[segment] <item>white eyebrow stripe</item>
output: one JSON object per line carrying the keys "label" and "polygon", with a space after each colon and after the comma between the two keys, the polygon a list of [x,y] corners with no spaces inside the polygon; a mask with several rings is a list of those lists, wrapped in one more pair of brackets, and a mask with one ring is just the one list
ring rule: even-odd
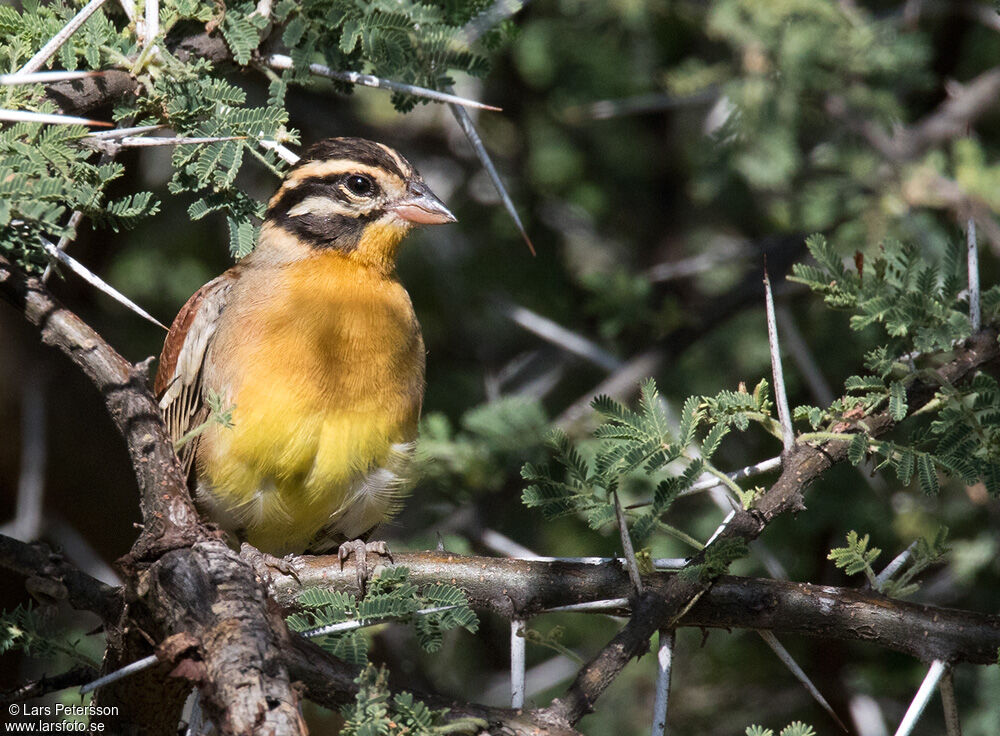
{"label": "white eyebrow stripe", "polygon": [[294,181],[299,182],[305,179],[315,177],[321,178],[338,174],[353,173],[362,173],[375,177],[382,171],[377,168],[348,159],[337,159],[311,162],[301,166],[290,173],[286,182],[286,186]]}
{"label": "white eyebrow stripe", "polygon": [[290,209],[287,214],[292,217],[300,216],[308,214],[324,216],[335,216],[339,215],[352,216],[357,213],[353,210],[346,207],[340,202],[332,198],[323,196],[311,196],[306,198],[301,202]]}

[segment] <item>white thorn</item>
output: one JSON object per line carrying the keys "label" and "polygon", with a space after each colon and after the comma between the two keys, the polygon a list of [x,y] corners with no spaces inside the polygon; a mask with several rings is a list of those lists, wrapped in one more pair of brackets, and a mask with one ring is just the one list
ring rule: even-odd
{"label": "white thorn", "polygon": [[146,657],[106,675],[80,687],[80,694],[83,695],[143,670],[147,669],[157,664],[159,660],[155,654]]}
{"label": "white thorn", "polygon": [[968,221],[967,232],[967,250],[968,278],[969,309],[972,332],[978,332],[981,326],[981,312],[980,289],[976,227],[974,218],[970,217]]}
{"label": "white thorn", "polygon": [[526,656],[525,621],[518,619],[514,619],[510,622],[511,628],[510,649],[511,685],[511,708],[520,709],[524,704],[525,666]]}
{"label": "white thorn", "polygon": [[947,664],[941,660],[934,660],[905,714],[894,736],[909,736],[922,714],[941,678],[947,670]]}
{"label": "white thorn", "polygon": [[297,164],[302,158],[281,144],[276,141],[268,140],[260,140],[259,145],[263,148],[275,151],[282,160],[292,165]]}
{"label": "white thorn", "polygon": [[20,75],[38,71],[61,47],[103,4],[107,0],[92,0],[83,8],[24,65],[15,74]]}
{"label": "white thorn", "polygon": [[791,450],[794,444],[794,436],[783,373],[775,315],[773,296],[769,277],[765,269],[764,280],[768,338],[771,357],[774,384],[775,400],[782,432],[783,449],[787,451]]}
{"label": "white thorn", "polygon": [[167,331],[168,328],[132,301],[101,279],[75,259],[57,248],[54,244],[42,238],[41,241],[44,249],[48,255],[64,264],[86,281],[148,321]]}
{"label": "white thorn", "polygon": [[657,655],[657,674],[653,722],[651,732],[652,736],[663,736],[666,732],[666,722],[675,638],[675,632],[671,629],[660,629],[658,635],[659,643]]}
{"label": "white thorn", "polygon": [[19,110],[0,109],[0,121],[13,122],[27,122],[32,123],[76,125],[93,126],[112,127],[111,123],[104,122],[81,117]]}

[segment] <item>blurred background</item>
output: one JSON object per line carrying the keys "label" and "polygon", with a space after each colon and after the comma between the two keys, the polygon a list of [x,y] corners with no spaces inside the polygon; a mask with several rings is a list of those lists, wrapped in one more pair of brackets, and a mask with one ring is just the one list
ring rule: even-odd
{"label": "blurred background", "polygon": [[[434,548],[494,555],[512,551],[511,541],[543,556],[612,555],[619,551],[617,533],[601,535],[576,518],[550,522],[521,504],[520,465],[547,457],[543,441],[552,422],[580,437],[594,424],[587,404],[597,390],[631,400],[641,379],[652,375],[675,412],[689,394],[711,394],[770,376],[761,279],[765,263],[775,281],[791,403],[825,406],[884,334],[850,332],[845,318],[784,278],[794,261],[806,259],[804,236],[822,231],[846,257],[874,253],[888,237],[912,243],[930,260],[961,240],[970,213],[980,226],[983,285],[997,282],[1000,233],[993,214],[1000,203],[1000,107],[1000,16],[989,2],[765,0],[666,1],[535,0],[518,13],[486,79],[458,78],[455,92],[504,108],[472,114],[539,255],[532,257],[449,109],[432,103],[400,115],[382,91],[359,88],[348,97],[321,83],[290,91],[287,108],[304,144],[335,135],[365,136],[389,144],[409,159],[459,218],[458,225],[417,232],[404,243],[398,270],[422,323],[428,354],[420,485],[385,535],[394,550]],[[113,565],[136,537],[137,493],[124,447],[91,386],[4,306],[0,308],[0,517],[4,533],[50,541],[92,574],[113,582]],[[993,613],[1000,604],[999,505],[980,488],[949,484],[933,499],[877,474],[841,467],[828,474],[807,496],[808,512],[776,522],[736,573],[763,576],[782,569],[792,580],[853,585],[826,557],[850,529],[869,532],[887,562],[916,538],[950,527],[949,562],[926,573],[917,600]],[[169,152],[161,149],[119,156],[128,169],[111,194],[150,188],[162,202],[161,212],[126,234],[83,227],[72,254],[166,324],[196,288],[231,265],[224,219],[189,220],[190,198],[168,194]],[[739,734],[752,722],[778,728],[798,718],[829,734],[838,729],[754,632],[679,631],[669,722],[671,734]],[[783,641],[854,733],[875,736],[894,729],[924,673],[924,665],[874,646],[790,637]],[[478,635],[452,631],[439,655],[423,655],[405,627],[385,627],[375,637],[373,654],[414,686],[499,705],[508,700],[508,622],[484,614]],[[164,334],[70,275],[51,281],[54,292],[132,361],[159,354]],[[580,727],[589,734],[639,734],[649,729],[656,662],[648,656],[629,668]],[[964,734],[986,736],[1000,729],[1000,668],[959,667],[955,674]],[[543,616],[529,623],[584,658],[599,650],[622,624],[605,616]],[[563,653],[528,643],[528,702],[544,704],[564,687],[577,664]],[[732,470],[779,454],[781,443],[759,431],[726,440],[715,462]],[[703,540],[725,515],[707,494],[677,502],[670,523]],[[271,173],[248,159],[239,184],[256,199],[267,199],[278,183]],[[6,654],[0,661],[0,688],[39,673],[37,663]],[[22,581],[0,572],[0,607],[27,601]],[[268,82],[261,74],[234,72],[229,78],[263,103]],[[650,550],[655,557],[683,557],[690,549],[664,536]],[[916,733],[942,733],[941,706],[935,700]],[[309,715],[318,733],[337,720],[316,707]],[[83,636],[95,621],[66,619]],[[955,115],[929,119],[959,99]]]}

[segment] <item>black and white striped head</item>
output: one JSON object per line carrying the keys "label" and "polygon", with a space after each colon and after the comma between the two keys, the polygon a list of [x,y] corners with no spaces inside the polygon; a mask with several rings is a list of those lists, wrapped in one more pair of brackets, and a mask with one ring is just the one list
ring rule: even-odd
{"label": "black and white striped head", "polygon": [[335,248],[349,253],[358,248],[366,234],[379,233],[382,237],[399,238],[416,224],[443,224],[456,221],[455,217],[430,190],[416,171],[401,155],[388,146],[360,138],[342,137],[324,140],[312,146],[301,160],[288,174],[269,204],[265,220],[317,248]]}

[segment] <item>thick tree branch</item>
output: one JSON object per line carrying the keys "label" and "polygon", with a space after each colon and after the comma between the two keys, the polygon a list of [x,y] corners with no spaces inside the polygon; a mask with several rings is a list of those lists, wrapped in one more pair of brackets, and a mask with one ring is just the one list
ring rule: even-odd
{"label": "thick tree branch", "polygon": [[[1000,642],[1000,616],[916,604],[861,590],[772,580],[723,576],[677,621],[678,626],[772,630],[775,634],[797,634],[849,641],[866,641],[927,660],[934,659],[981,664],[994,663]],[[507,618],[537,615],[550,608],[591,601],[628,598],[631,589],[628,577],[619,563],[593,564],[463,556],[441,552],[395,554],[395,564],[409,568],[411,581],[420,586],[447,580],[464,591],[472,606],[493,611]],[[357,593],[356,575],[349,566],[342,570],[336,556],[297,557],[294,576],[275,574],[272,591],[274,599],[288,610],[296,609],[296,596],[306,589],[320,588]],[[658,572],[644,577],[644,581],[654,592],[667,590],[677,573]],[[607,611],[628,616],[629,606],[619,606]]]}
{"label": "thick tree branch", "polygon": [[121,589],[110,586],[88,575],[42,543],[27,543],[0,534],[0,566],[28,578],[49,580],[53,585],[46,588],[47,597],[67,601],[74,609],[90,611],[98,615],[106,624],[116,622],[121,615],[123,602]]}

